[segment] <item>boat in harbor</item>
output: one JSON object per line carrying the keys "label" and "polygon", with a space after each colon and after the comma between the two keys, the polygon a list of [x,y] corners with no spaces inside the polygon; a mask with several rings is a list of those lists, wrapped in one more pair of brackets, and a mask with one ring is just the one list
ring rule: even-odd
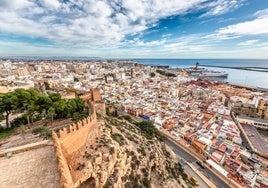
{"label": "boat in harbor", "polygon": [[198,75],[204,72],[204,71],[208,71],[206,70],[208,69],[202,68],[191,67],[189,68],[184,69],[184,71],[191,75]]}
{"label": "boat in harbor", "polygon": [[198,67],[199,63],[197,62],[195,67],[192,67],[184,69],[184,71],[188,73],[189,75],[199,77],[228,77],[228,73],[224,72],[216,71],[209,71],[209,70],[204,68],[200,68]]}

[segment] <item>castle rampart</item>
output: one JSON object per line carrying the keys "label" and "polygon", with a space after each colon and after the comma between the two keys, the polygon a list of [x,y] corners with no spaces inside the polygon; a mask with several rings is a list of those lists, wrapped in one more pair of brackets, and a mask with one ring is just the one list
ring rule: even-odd
{"label": "castle rampart", "polygon": [[55,151],[58,162],[58,170],[60,174],[60,181],[61,187],[67,188],[71,188],[74,187],[74,183],[72,177],[68,163],[68,161],[70,157],[74,152],[78,151],[81,147],[85,145],[88,135],[92,128],[97,122],[95,110],[96,109],[92,108],[92,113],[86,118],[81,121],[78,122],[67,127],[65,127],[60,130],[59,131],[57,135],[57,133],[53,131],[52,135],[54,143]]}
{"label": "castle rampart", "polygon": [[73,187],[73,182],[71,174],[68,166],[67,161],[64,155],[63,154],[60,141],[58,137],[54,131],[52,134],[53,142],[54,140],[55,153],[57,158],[58,164],[58,169],[60,176],[60,183],[61,187],[67,188],[72,187]]}

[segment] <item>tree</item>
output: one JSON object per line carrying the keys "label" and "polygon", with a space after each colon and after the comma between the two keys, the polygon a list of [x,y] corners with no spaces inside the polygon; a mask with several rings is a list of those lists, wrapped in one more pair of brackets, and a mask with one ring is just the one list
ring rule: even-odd
{"label": "tree", "polygon": [[24,121],[24,125],[27,118],[28,127],[32,123],[37,116],[35,115],[45,115],[46,117],[51,119],[51,125],[55,117],[56,118],[63,118],[70,117],[74,119],[81,119],[88,115],[85,110],[85,103],[83,99],[77,98],[68,100],[62,99],[60,93],[51,93],[47,96],[34,89],[24,90],[26,89],[18,89],[13,92],[4,94],[0,94],[0,115],[6,119],[6,127],[8,128],[10,127],[9,118],[10,113],[23,113],[23,116],[19,118],[15,124],[17,124]]}
{"label": "tree", "polygon": [[25,136],[26,130],[27,129],[25,125],[21,125],[19,128],[19,130],[23,139],[24,140],[25,140]]}
{"label": "tree", "polygon": [[53,107],[55,110],[55,114],[57,118],[63,118],[67,117],[66,106],[66,104],[65,100],[61,99],[60,100],[53,103]]}
{"label": "tree", "polygon": [[39,92],[35,89],[29,89],[28,91],[30,94],[30,98],[27,104],[26,103],[26,108],[27,112],[26,113],[29,117],[30,118],[30,122],[33,123],[33,119],[34,113],[38,111],[38,108],[36,104],[38,99],[39,99]]}
{"label": "tree", "polygon": [[31,96],[30,92],[28,90],[22,89],[16,89],[14,92],[14,93],[17,97],[19,99],[16,106],[18,111],[21,112],[26,110],[26,107],[30,100]]}
{"label": "tree", "polygon": [[76,77],[74,77],[74,82],[79,82],[79,79]]}
{"label": "tree", "polygon": [[[67,117],[72,117],[74,119],[77,119],[75,118],[74,118],[74,114],[76,113],[81,114],[82,113],[84,112],[85,104],[84,100],[79,98],[73,98],[75,99],[71,99],[67,101],[66,106]],[[77,116],[77,114],[76,114],[76,118]],[[83,116],[82,114],[81,118]]]}
{"label": "tree", "polygon": [[6,128],[9,128],[10,127],[9,116],[16,108],[17,102],[18,104],[18,99],[16,95],[13,93],[6,93],[8,94],[1,95],[0,98],[0,112],[5,114],[4,115],[6,120]]}
{"label": "tree", "polygon": [[67,116],[69,117],[73,117],[74,112],[76,112],[77,106],[76,101],[73,99],[71,99],[67,101],[66,108]]}
{"label": "tree", "polygon": [[16,89],[14,92],[14,93],[17,97],[19,99],[17,105],[16,103],[16,107],[17,111],[22,112],[26,112],[27,116],[28,128],[30,124],[30,120],[28,112],[27,114],[28,110],[28,105],[30,104],[31,96],[30,92],[28,90],[22,89]]}
{"label": "tree", "polygon": [[151,72],[150,75],[150,77],[155,77],[155,73],[153,72]]}
{"label": "tree", "polygon": [[51,126],[52,126],[54,118],[55,113],[55,109],[52,107],[51,106],[48,110],[48,114],[50,118],[51,122]]}
{"label": "tree", "polygon": [[58,93],[49,93],[49,95],[48,95],[51,100],[53,103],[60,100],[61,99],[61,95]]}
{"label": "tree", "polygon": [[75,98],[74,100],[76,103],[76,110],[77,112],[82,113],[84,111],[85,105],[85,101],[83,99],[79,98]]}
{"label": "tree", "polygon": [[39,98],[39,94],[41,94],[35,89],[31,89],[27,90],[23,89],[18,89],[14,91],[14,95],[18,98],[18,100],[16,104],[16,109],[19,111],[25,111],[27,116],[28,125],[28,127],[30,123],[33,122],[33,117],[35,112],[38,111],[37,104],[36,106],[36,102]]}
{"label": "tree", "polygon": [[44,82],[45,88],[46,90],[50,90],[51,88],[49,83],[48,82]]}
{"label": "tree", "polygon": [[37,109],[38,109],[38,111],[41,115],[44,111],[46,115],[47,114],[48,114],[49,107],[50,108],[52,105],[52,101],[48,96],[41,94],[39,94],[38,98],[35,104]]}

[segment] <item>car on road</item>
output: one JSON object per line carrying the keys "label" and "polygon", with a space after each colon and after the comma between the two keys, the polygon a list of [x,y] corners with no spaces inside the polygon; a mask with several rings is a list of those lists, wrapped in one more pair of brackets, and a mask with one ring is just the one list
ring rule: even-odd
{"label": "car on road", "polygon": [[180,159],[178,162],[179,167],[183,169],[184,169],[184,167],[186,163],[183,159]]}
{"label": "car on road", "polygon": [[195,177],[192,176],[190,179],[191,183],[195,186],[199,186],[199,182],[197,181]]}
{"label": "car on road", "polygon": [[203,163],[199,161],[196,161],[197,166],[198,165],[203,169],[205,169],[205,167]]}

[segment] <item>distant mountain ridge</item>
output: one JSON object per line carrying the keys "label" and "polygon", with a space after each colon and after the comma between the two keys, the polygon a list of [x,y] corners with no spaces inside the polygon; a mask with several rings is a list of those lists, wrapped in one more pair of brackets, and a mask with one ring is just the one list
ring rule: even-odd
{"label": "distant mountain ridge", "polygon": [[46,56],[48,57],[40,56],[3,56],[1,57],[0,58],[0,59],[4,59],[5,61],[5,59],[20,60],[99,60],[103,58],[99,57],[83,57],[67,56]]}

